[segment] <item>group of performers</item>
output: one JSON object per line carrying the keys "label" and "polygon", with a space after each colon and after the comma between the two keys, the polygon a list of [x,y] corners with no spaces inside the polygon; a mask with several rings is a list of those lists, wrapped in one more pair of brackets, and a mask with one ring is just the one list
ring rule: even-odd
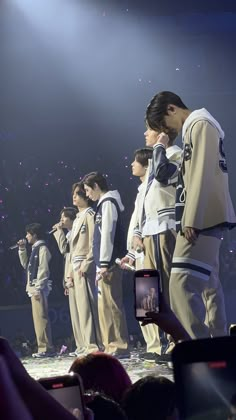
{"label": "group of performers", "polygon": [[[192,338],[208,337],[228,334],[223,293],[219,277],[219,250],[223,232],[236,226],[236,219],[229,192],[227,166],[223,145],[224,133],[219,124],[206,109],[189,110],[178,95],[165,91],[155,95],[146,109],[146,130],[144,134],[146,146],[135,151],[132,172],[141,181],[137,194],[127,236],[127,253],[124,255],[124,232],[122,224],[122,213],[124,209],[119,192],[109,190],[106,179],[101,173],[93,172],[84,176],[83,180],[72,185],[73,207],[62,208],[60,222],[53,226],[54,236],[65,261],[64,278],[65,295],[68,295],[72,326],[76,347],[70,356],[78,356],[101,350],[120,358],[129,357],[129,340],[122,295],[122,271],[115,263],[116,257],[121,258],[121,265],[130,264],[136,268],[159,269],[162,274],[162,293],[177,317]],[[28,260],[25,241],[18,241],[20,262],[27,271],[27,292],[31,300],[33,318],[38,347],[38,352],[32,355],[37,358],[48,357],[55,355],[52,342],[47,300],[51,287],[49,264],[51,256],[43,237],[42,225],[36,223],[26,226],[26,239],[32,246],[32,252]],[[168,360],[174,344],[155,324],[140,326],[146,345],[146,352],[142,357],[149,361]],[[175,139],[182,130],[183,149],[175,145]]]}

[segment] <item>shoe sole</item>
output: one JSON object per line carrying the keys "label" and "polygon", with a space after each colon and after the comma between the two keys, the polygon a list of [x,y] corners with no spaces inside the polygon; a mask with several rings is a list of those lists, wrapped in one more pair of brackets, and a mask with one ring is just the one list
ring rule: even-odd
{"label": "shoe sole", "polygon": [[53,358],[57,357],[57,355],[54,355],[50,356],[32,356],[32,358],[36,359],[40,359]]}

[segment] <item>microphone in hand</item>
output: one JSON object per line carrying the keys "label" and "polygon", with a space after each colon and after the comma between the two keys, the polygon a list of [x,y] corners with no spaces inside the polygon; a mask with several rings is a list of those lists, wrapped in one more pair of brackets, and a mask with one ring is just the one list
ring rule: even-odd
{"label": "microphone in hand", "polygon": [[9,250],[13,250],[17,248],[25,248],[26,243],[26,239],[20,239],[17,243],[9,247]]}
{"label": "microphone in hand", "polygon": [[126,269],[131,271],[135,271],[135,267],[127,263],[122,263],[120,258],[116,258],[115,263],[121,267],[122,269],[121,265]]}
{"label": "microphone in hand", "polygon": [[58,222],[60,223],[55,224],[50,231],[47,232],[48,235],[50,235],[54,233],[59,229],[62,229],[63,227],[63,226],[62,222]]}
{"label": "microphone in hand", "polygon": [[57,230],[57,228],[54,228],[47,232],[48,235],[50,235],[56,232]]}

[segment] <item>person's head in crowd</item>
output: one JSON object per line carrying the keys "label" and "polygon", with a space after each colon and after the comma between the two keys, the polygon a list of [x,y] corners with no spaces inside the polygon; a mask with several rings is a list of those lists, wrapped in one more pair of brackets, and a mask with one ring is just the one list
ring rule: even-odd
{"label": "person's head in crowd", "polygon": [[119,404],[113,400],[102,394],[96,393],[95,394],[91,393],[88,398],[85,394],[86,407],[92,410],[92,411],[94,415],[94,420],[103,420],[107,419],[112,420],[126,420],[127,418],[124,412]]}
{"label": "person's head in crowd", "polygon": [[[147,133],[151,142],[151,137],[157,137],[162,132],[166,133],[169,137],[169,145],[172,145],[176,137],[177,137],[181,130],[185,120],[191,111],[187,107],[179,96],[172,92],[167,91],[163,91],[155,95],[151,100],[147,108],[146,113],[146,124],[147,130],[145,133],[145,138]],[[145,143],[150,146],[155,144],[157,140],[154,139],[152,144]]]}
{"label": "person's head in crowd", "polygon": [[143,181],[148,167],[148,159],[152,159],[153,149],[149,148],[140,148],[142,149],[137,149],[134,153],[134,160],[131,165],[132,169],[132,172],[133,176],[139,177],[141,181]]}
{"label": "person's head in crowd", "polygon": [[166,378],[161,376],[159,377],[147,376],[134,383],[126,393],[124,397],[122,406],[129,420],[142,420],[146,419],[169,420],[177,420],[178,416],[176,406],[175,384]]}
{"label": "person's head in crowd", "polygon": [[93,201],[98,201],[101,197],[103,195],[109,190],[105,176],[98,172],[92,172],[88,174],[83,178],[83,180],[84,188],[86,192],[87,197],[88,197]]}
{"label": "person's head in crowd", "polygon": [[26,233],[26,238],[28,242],[30,245],[34,245],[38,240],[43,240],[45,236],[45,233],[43,229],[41,224],[37,223],[30,223],[32,224],[28,224],[25,229]]}
{"label": "person's head in crowd", "polygon": [[236,420],[236,394],[235,394],[231,397],[230,404],[230,413],[228,417],[228,420]]}
{"label": "person's head in crowd", "polygon": [[62,209],[60,213],[60,221],[62,224],[63,228],[65,228],[69,230],[72,228],[73,222],[74,221],[76,217],[77,211],[74,207],[66,207]]}
{"label": "person's head in crowd", "polygon": [[93,353],[95,354],[90,354],[84,357],[78,358],[75,360],[69,370],[80,375],[82,379],[85,391],[90,390],[100,392],[110,397],[116,401],[120,402],[125,392],[131,385],[131,381],[126,371],[120,362],[113,356],[103,353]]}
{"label": "person's head in crowd", "polygon": [[78,210],[83,209],[91,206],[92,204],[92,202],[86,194],[86,192],[84,188],[84,185],[82,181],[78,182],[77,182],[72,185],[72,195],[73,205],[77,207]]}

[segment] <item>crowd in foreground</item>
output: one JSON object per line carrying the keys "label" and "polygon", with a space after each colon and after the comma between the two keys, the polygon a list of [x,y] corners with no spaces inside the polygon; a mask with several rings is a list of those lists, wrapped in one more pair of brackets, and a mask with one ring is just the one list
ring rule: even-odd
{"label": "crowd in foreground", "polygon": [[[118,359],[104,353],[97,352],[75,359],[71,366],[69,371],[79,375],[82,380],[84,408],[83,418],[81,411],[75,406],[68,411],[59,403],[35,380],[31,378],[5,339],[0,338],[0,363],[1,379],[0,383],[1,393],[1,418],[10,420],[23,419],[49,419],[56,418],[63,419],[82,418],[89,420],[95,419],[99,420],[109,419],[120,420],[124,419],[143,420],[147,418],[160,419],[178,419],[175,385],[169,379],[162,377],[147,376],[132,384],[126,371]],[[177,338],[189,337],[163,300],[162,315],[158,316],[153,320],[168,332],[175,331]]]}

